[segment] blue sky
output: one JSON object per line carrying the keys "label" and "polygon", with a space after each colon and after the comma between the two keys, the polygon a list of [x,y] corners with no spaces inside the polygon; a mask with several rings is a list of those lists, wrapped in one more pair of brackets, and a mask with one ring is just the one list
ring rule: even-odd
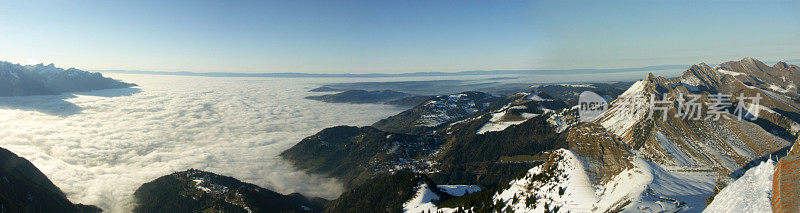
{"label": "blue sky", "polygon": [[0,0],[0,55],[0,59],[17,63],[54,63],[59,66],[93,70],[113,69],[167,71],[224,72],[395,73],[429,71],[449,72],[467,70],[606,68],[636,67],[669,64],[717,63],[749,56],[768,61],[800,59],[800,3],[789,1],[667,1],[301,1],[78,1]]}

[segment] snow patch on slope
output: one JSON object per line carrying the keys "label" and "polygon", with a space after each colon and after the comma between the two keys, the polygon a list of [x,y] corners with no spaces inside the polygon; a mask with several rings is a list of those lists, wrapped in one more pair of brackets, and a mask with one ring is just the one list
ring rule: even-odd
{"label": "snow patch on slope", "polygon": [[791,92],[787,89],[784,89],[783,87],[775,85],[770,85],[769,88],[774,91],[782,93],[788,93]]}
{"label": "snow patch on slope", "polygon": [[563,120],[565,119],[563,115],[557,114],[552,114],[547,120],[548,123],[554,127],[556,132],[559,133],[563,132],[567,129],[573,125],[574,124],[570,124]]}
{"label": "snow patch on slope", "polygon": [[742,73],[731,71],[726,70],[722,69],[719,69],[716,71],[722,74],[730,75],[735,76],[744,75],[744,73]]}
{"label": "snow patch on slope", "polygon": [[518,125],[534,117],[539,116],[539,114],[529,113],[521,113],[519,116],[523,119],[515,120],[504,120],[504,118],[507,114],[508,110],[515,109],[527,109],[527,106],[513,106],[507,105],[496,112],[492,113],[489,121],[479,128],[476,132],[476,134],[483,134],[487,132],[497,132],[502,131],[509,127],[514,125]]}
{"label": "snow patch on slope", "polygon": [[[457,209],[449,208],[438,208],[434,202],[438,201],[440,198],[436,193],[432,191],[427,183],[423,182],[419,182],[417,187],[415,189],[416,193],[412,199],[403,204],[404,212],[420,213],[425,212],[440,212],[444,213],[455,212]],[[479,186],[473,185],[438,185],[437,188],[444,192],[453,196],[461,196],[477,192],[482,190]]]}
{"label": "snow patch on slope", "polygon": [[477,130],[476,134],[483,134],[487,132],[497,132],[502,131],[511,126],[516,125],[523,123],[529,119],[538,116],[538,114],[528,113],[524,113],[521,115],[524,120],[506,121],[502,120],[506,113],[505,111],[502,112],[492,113],[492,118],[479,129]]}
{"label": "snow patch on slope", "polygon": [[538,93],[534,93],[536,94],[532,94],[526,97],[528,99],[534,101],[552,101],[552,99],[544,98],[538,95]]}
{"label": "snow patch on slope", "polygon": [[438,185],[438,188],[444,192],[454,196],[461,196],[481,191],[482,190],[479,186],[475,185]]}
{"label": "snow patch on slope", "polygon": [[771,159],[762,163],[758,166],[747,170],[743,176],[726,187],[715,197],[712,203],[708,205],[704,212],[772,212],[770,198],[772,191],[772,186],[773,174],[775,170],[774,163]]}
{"label": "snow patch on slope", "polygon": [[414,197],[410,200],[403,204],[404,212],[436,212],[437,208],[433,202],[439,199],[439,196],[430,189],[427,183],[421,181],[416,187],[416,193]]}

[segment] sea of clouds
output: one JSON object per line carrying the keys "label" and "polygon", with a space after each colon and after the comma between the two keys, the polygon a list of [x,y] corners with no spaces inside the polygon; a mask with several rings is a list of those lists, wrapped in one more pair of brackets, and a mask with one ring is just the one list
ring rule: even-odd
{"label": "sea of clouds", "polygon": [[106,90],[62,95],[0,98],[0,146],[28,159],[62,189],[73,202],[96,205],[109,212],[127,212],[134,207],[133,193],[142,184],[173,172],[194,168],[229,176],[283,193],[299,192],[309,196],[335,198],[342,192],[342,186],[336,180],[308,174],[297,170],[276,155],[303,139],[324,128],[339,125],[366,125],[404,110],[392,106],[368,104],[332,104],[302,99],[311,94],[307,90],[334,80],[324,79],[219,78],[178,76],[113,74],[109,77],[141,85],[135,88]]}

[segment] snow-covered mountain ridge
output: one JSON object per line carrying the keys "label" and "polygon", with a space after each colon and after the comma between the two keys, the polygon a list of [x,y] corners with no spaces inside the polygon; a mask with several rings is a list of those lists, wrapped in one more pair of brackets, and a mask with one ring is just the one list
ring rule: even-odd
{"label": "snow-covered mountain ridge", "polygon": [[41,64],[35,65],[22,65],[5,62],[0,61],[0,96],[50,95],[58,94],[66,92],[81,92],[93,90],[117,88],[126,88],[136,86],[136,84],[127,83],[104,77],[99,73],[93,73],[73,68],[67,69],[57,68],[53,64],[45,65]]}

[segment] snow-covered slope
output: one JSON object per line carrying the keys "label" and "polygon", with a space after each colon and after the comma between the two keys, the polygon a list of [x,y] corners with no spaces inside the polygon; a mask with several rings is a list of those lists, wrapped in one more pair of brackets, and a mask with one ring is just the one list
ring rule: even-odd
{"label": "snow-covered slope", "polygon": [[706,208],[704,212],[772,212],[770,197],[772,192],[772,181],[775,170],[774,163],[771,159],[755,167],[751,168],[741,177],[727,186],[715,196],[713,202]]}
{"label": "snow-covered slope", "polygon": [[612,211],[635,212],[660,212],[683,211],[698,212],[705,207],[704,199],[710,195],[713,189],[716,178],[716,174],[712,172],[691,172],[669,171],[640,157],[636,157],[632,160],[634,166],[621,172],[603,184],[593,184],[590,176],[586,171],[580,156],[571,151],[562,149],[553,153],[547,163],[532,168],[525,177],[511,182],[509,188],[503,190],[495,195],[495,199],[505,204],[504,210],[516,212],[544,212],[553,210],[575,212],[605,212]]}
{"label": "snow-covered slope", "polygon": [[[649,98],[649,94],[647,90],[647,84],[646,79],[635,82],[631,87],[618,97],[618,99],[611,103],[621,107],[612,107],[604,114],[597,118],[597,121],[613,133],[617,135],[625,135],[631,128],[635,124],[646,117],[648,110],[647,106],[644,102],[646,97]],[[647,77],[652,79],[652,75]]]}
{"label": "snow-covered slope", "polygon": [[509,114],[508,110],[524,110],[528,108],[525,106],[521,106],[507,107],[509,106],[491,114],[491,119],[480,128],[476,133],[479,134],[483,134],[487,132],[496,132],[504,130],[509,127],[515,125],[521,124],[529,119],[540,115],[538,114],[524,112],[519,115]]}
{"label": "snow-covered slope", "polygon": [[403,204],[404,212],[434,212],[437,210],[436,206],[433,202],[440,199],[439,195],[433,192],[428,184],[424,182],[419,182],[415,189],[416,193],[412,199]]}
{"label": "snow-covered slope", "polygon": [[532,118],[543,115],[548,116],[548,122],[556,128],[558,132],[564,131],[570,124],[562,114],[566,109],[560,111],[560,113],[555,110],[567,107],[563,102],[554,100],[548,95],[542,92],[535,92],[524,92],[515,94],[508,97],[511,101],[503,107],[490,113],[491,118],[481,128],[477,130],[476,134],[483,134],[487,132],[497,132],[502,131],[511,126],[518,125],[523,123]]}
{"label": "snow-covered slope", "polygon": [[[430,185],[423,181],[417,183],[414,197],[403,204],[403,211],[411,213],[441,212],[446,213],[453,212],[457,209],[449,208],[440,208],[434,203],[441,199],[441,196],[439,195],[430,188]],[[456,197],[471,194],[482,190],[479,186],[471,185],[437,185],[437,187],[440,191]]]}
{"label": "snow-covered slope", "polygon": [[494,199],[502,202],[506,205],[504,211],[527,212],[548,212],[558,208],[559,211],[582,212],[590,212],[593,204],[599,200],[579,158],[575,154],[568,150],[560,149],[555,152],[547,163],[530,169],[524,178],[512,181],[509,188],[502,191],[495,195]]}

